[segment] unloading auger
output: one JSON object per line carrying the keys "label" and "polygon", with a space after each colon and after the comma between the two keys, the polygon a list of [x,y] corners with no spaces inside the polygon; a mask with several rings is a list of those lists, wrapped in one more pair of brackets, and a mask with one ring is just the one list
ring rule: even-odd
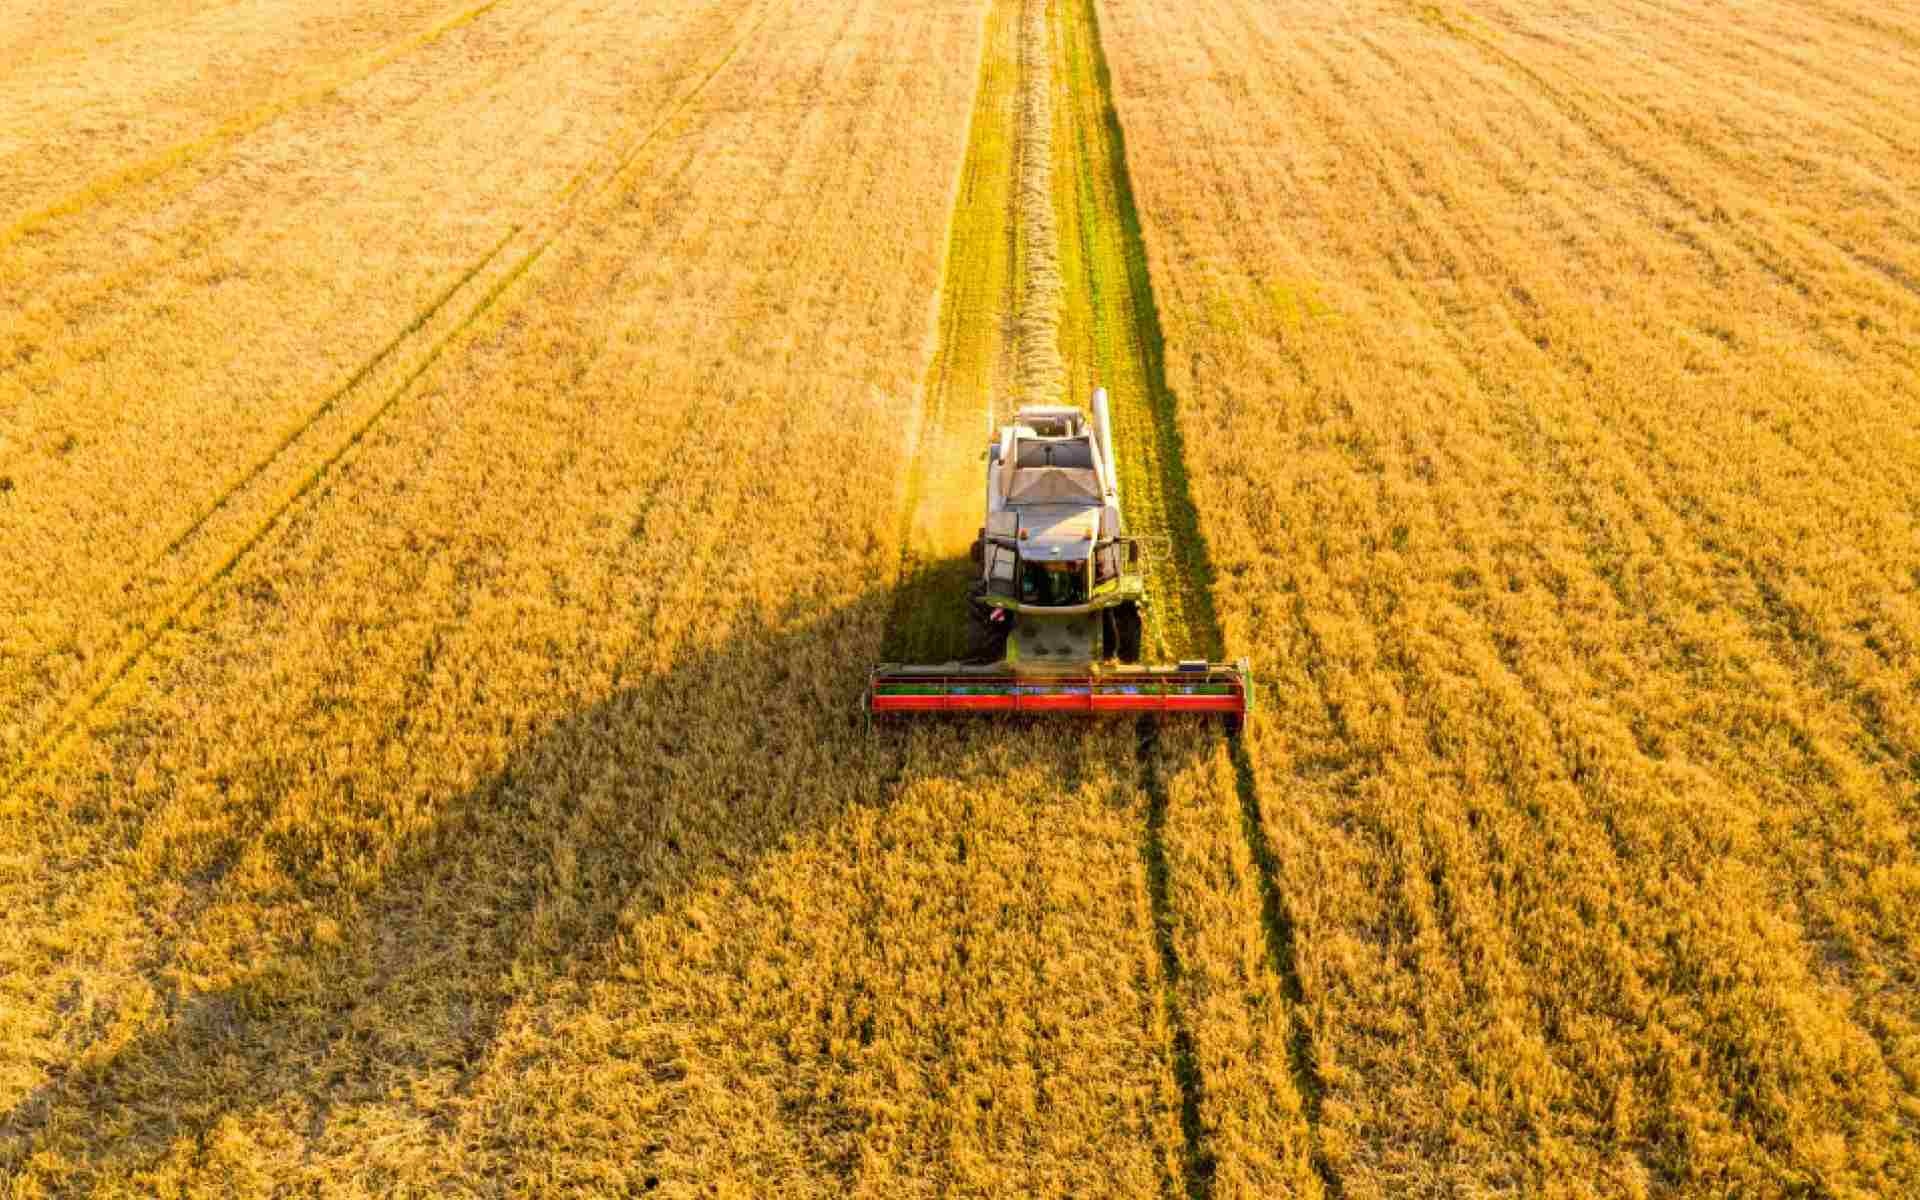
{"label": "unloading auger", "polygon": [[968,659],[936,665],[881,664],[872,670],[865,699],[869,716],[941,713],[1137,714],[1194,713],[1220,716],[1236,732],[1253,706],[1254,686],[1246,658],[1229,664],[1187,659],[1172,665],[1140,665],[1143,608],[1148,604],[1142,545],[1123,527],[1106,392],[1095,391],[1091,416],[1073,406],[1024,406],[987,447],[985,521],[971,549],[979,573],[968,594]]}

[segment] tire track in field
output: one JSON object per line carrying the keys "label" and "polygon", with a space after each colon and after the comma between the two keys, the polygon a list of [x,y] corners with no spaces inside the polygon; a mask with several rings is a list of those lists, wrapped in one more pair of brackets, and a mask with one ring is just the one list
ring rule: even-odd
{"label": "tire track in field", "polygon": [[1184,1144],[1184,1187],[1191,1200],[1210,1197],[1217,1164],[1205,1129],[1206,1087],[1197,1046],[1182,998],[1185,975],[1176,940],[1165,830],[1169,800],[1164,780],[1159,772],[1158,723],[1151,715],[1137,718],[1135,768],[1138,785],[1148,801],[1142,855],[1145,864],[1155,947],[1160,960],[1162,1001],[1171,1035],[1173,1068],[1181,1099],[1180,1122]]}
{"label": "tire track in field", "polygon": [[[515,225],[355,373],[173,540],[146,568],[187,546],[211,519],[284,461],[297,473],[295,483],[206,571],[190,580],[122,640],[121,646],[78,699],[61,708],[24,753],[18,766],[0,782],[0,798],[11,798],[33,773],[52,764],[163,637],[214,590],[289,512],[317,490],[332,470],[398,403],[455,342],[499,301],[591,204],[612,189],[661,134],[677,122],[769,18],[776,0],[766,0],[720,57],[660,117],[612,156],[582,168],[560,189],[546,217],[532,226]],[[302,471],[296,453],[307,435],[356,388],[390,365],[402,375],[381,401]],[[397,349],[431,324],[439,334],[409,369],[400,366]],[[438,319],[458,295],[479,293],[477,301],[442,330]],[[503,260],[502,251],[518,239],[526,247]],[[497,259],[507,264],[495,273],[486,270]]]}
{"label": "tire track in field", "polygon": [[[1150,565],[1149,588],[1156,608],[1147,625],[1161,657],[1225,657],[1225,639],[1213,601],[1214,570],[1187,474],[1175,396],[1166,381],[1164,340],[1106,58],[1094,0],[1059,0],[1061,42],[1073,112],[1074,188],[1060,200],[1075,213],[1081,275],[1068,284],[1080,293],[1080,338],[1089,355],[1087,382],[1109,386],[1128,529],[1157,543],[1162,551]],[[1304,992],[1296,962],[1294,928],[1279,882],[1281,867],[1266,832],[1247,744],[1234,739],[1228,743],[1244,837],[1255,868],[1264,944],[1271,969],[1291,1011],[1288,1065],[1304,1109],[1309,1160],[1326,1194],[1339,1196],[1342,1188],[1321,1145],[1320,1112],[1324,1087],[1313,1058]],[[1210,1194],[1214,1161],[1204,1125],[1205,1088],[1194,1046],[1175,993],[1183,973],[1172,938],[1164,836],[1166,792],[1158,770],[1172,768],[1143,721],[1139,745],[1139,771],[1150,801],[1146,853],[1175,1036],[1187,1147],[1187,1185],[1190,1195]]]}
{"label": "tire track in field", "polygon": [[[165,921],[176,929],[196,929],[221,900],[219,884],[234,865],[260,849],[271,850],[269,826],[278,809],[268,808],[236,813],[222,839],[226,844],[212,864],[197,872],[175,906],[166,910]],[[622,540],[614,562],[626,562],[659,539],[647,537],[648,524],[675,472],[668,472],[637,489],[628,538]],[[415,699],[424,694],[434,657],[445,647],[444,637],[459,624],[436,619],[420,671],[408,676],[402,685]],[[177,950],[164,938],[130,959],[138,976],[159,981],[177,959]],[[701,158],[671,159],[648,177],[654,189],[684,202],[686,194],[679,181]],[[685,446],[688,434],[714,415],[713,406],[696,404],[678,417],[674,432],[657,440],[662,446]],[[112,878],[95,878],[73,910],[93,913],[113,904],[120,887]],[[699,462],[693,476],[707,481],[692,506],[704,510],[723,474],[717,460]],[[58,926],[60,918],[52,897],[41,896],[29,901],[15,901],[15,917],[25,919],[27,903],[36,909],[37,918]],[[635,622],[644,627],[662,607],[670,606],[675,599],[656,595],[636,609]],[[64,875],[100,874],[89,861],[66,856]],[[598,361],[610,335],[602,335],[586,352],[586,362]],[[472,1071],[462,1070],[453,1094],[465,1096],[472,1086]],[[137,828],[144,832],[161,814],[143,814]],[[710,533],[698,549],[703,553],[710,549]],[[403,701],[399,710],[410,711],[414,704]],[[130,846],[139,840],[136,835],[125,835]]]}
{"label": "tire track in field", "polygon": [[[292,447],[398,351],[408,340],[428,326],[506,247],[527,225],[518,223],[468,266],[456,281],[436,296],[307,415],[299,420],[267,454],[220,492],[213,502],[141,568],[146,573],[179,550],[219,512],[227,507]],[[650,135],[641,135],[642,121],[629,122],[626,136],[617,139],[622,151],[597,161],[589,159],[549,201],[548,219],[569,222],[579,215],[579,207],[556,218],[556,213],[575,197],[590,180],[599,179],[602,186],[585,195],[583,202],[597,196],[647,146]],[[712,72],[678,103],[683,109],[712,76]]]}

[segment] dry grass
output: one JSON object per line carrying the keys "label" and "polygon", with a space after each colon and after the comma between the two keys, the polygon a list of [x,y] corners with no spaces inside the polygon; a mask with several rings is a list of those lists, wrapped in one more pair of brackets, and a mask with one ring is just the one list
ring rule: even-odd
{"label": "dry grass", "polygon": [[[1227,644],[1254,650],[1273,684],[1247,756],[1308,1017],[1317,1154],[1343,1192],[1898,1194],[1914,1188],[1920,1087],[1915,808],[1920,752],[1914,406],[1920,248],[1910,213],[1918,68],[1909,34],[1864,6],[1622,4],[1257,6],[1221,0],[1179,9],[1102,4],[1193,488]],[[1275,1136],[1253,1121],[1220,1121],[1221,1161],[1261,1162]],[[1279,1030],[1231,1069],[1278,1075]]]}

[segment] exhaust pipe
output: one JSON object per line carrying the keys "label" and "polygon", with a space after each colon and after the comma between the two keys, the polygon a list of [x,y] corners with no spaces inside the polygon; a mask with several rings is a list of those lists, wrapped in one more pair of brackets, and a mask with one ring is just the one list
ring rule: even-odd
{"label": "exhaust pipe", "polygon": [[1117,475],[1117,463],[1113,453],[1111,423],[1106,389],[1102,387],[1095,390],[1092,401],[1094,431],[1098,440],[1105,474],[1105,482],[1116,506],[1119,502],[1119,489]]}

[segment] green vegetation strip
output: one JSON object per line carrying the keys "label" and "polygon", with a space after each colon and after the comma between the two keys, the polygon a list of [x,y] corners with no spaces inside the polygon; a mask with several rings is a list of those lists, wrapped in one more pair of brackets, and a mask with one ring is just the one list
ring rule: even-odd
{"label": "green vegetation strip", "polygon": [[1131,531],[1148,539],[1150,609],[1147,615],[1148,653],[1159,660],[1224,657],[1224,648],[1211,598],[1212,572],[1189,492],[1174,397],[1164,381],[1164,344],[1119,125],[1091,0],[1058,0],[1055,33],[1068,103],[1060,107],[1066,127],[1055,137],[1056,152],[1072,162],[1056,172],[1056,192],[1069,297],[1063,327],[1076,400],[1085,404],[1096,386],[1108,389],[1114,422],[1123,511]]}

